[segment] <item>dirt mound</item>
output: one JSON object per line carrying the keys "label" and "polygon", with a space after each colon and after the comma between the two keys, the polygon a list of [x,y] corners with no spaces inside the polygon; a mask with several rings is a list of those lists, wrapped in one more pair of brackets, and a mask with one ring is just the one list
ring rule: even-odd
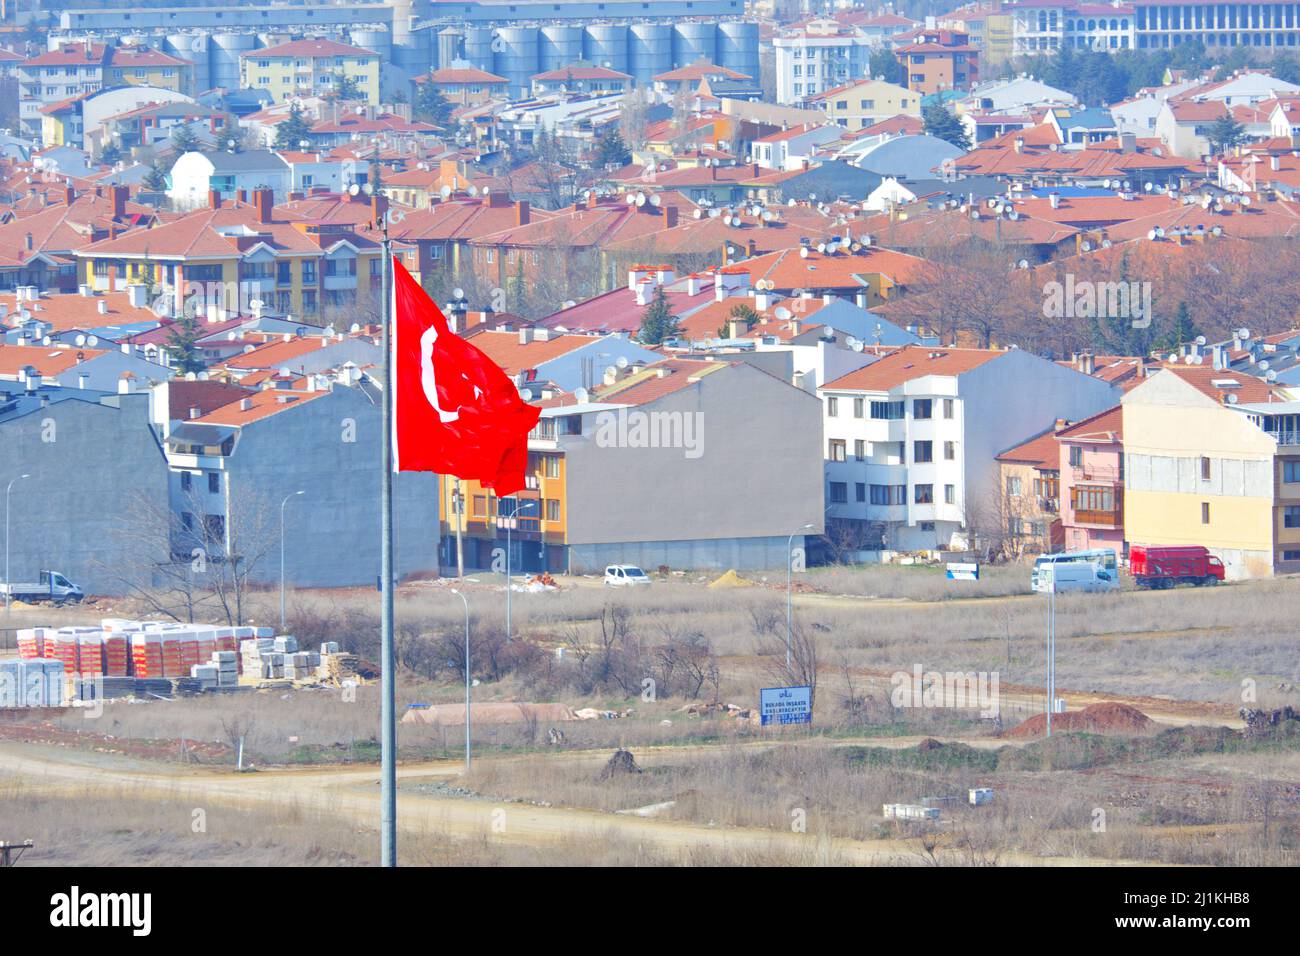
{"label": "dirt mound", "polygon": [[918,752],[928,752],[944,748],[944,744],[932,738],[926,738],[917,744],[916,748]]}
{"label": "dirt mound", "polygon": [[[1156,725],[1138,709],[1116,701],[1090,705],[1082,710],[1053,715],[1052,728],[1055,733],[1083,732],[1100,734],[1131,735],[1151,733]],[[1030,738],[1046,736],[1046,714],[1039,714],[1030,718],[1008,732],[1005,736],[1019,738]]]}
{"label": "dirt mound", "polygon": [[620,748],[614,753],[601,772],[600,779],[605,780],[621,774],[634,774],[642,772],[635,761],[631,752]]}
{"label": "dirt mound", "polygon": [[706,586],[710,588],[721,588],[752,587],[753,583],[742,578],[732,568]]}

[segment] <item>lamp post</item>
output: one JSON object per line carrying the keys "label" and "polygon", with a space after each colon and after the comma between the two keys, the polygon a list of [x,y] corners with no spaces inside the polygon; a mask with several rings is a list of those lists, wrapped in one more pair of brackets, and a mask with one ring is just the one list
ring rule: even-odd
{"label": "lamp post", "polygon": [[285,607],[285,507],[292,497],[303,495],[304,491],[300,490],[287,495],[281,503],[280,512],[280,628],[283,633],[286,618]]}
{"label": "lamp post", "polygon": [[813,524],[806,524],[789,536],[787,547],[787,628],[786,651],[786,666],[788,670],[791,663],[792,625],[792,591],[793,537],[803,531],[812,530]]}
{"label": "lamp post", "polygon": [[506,620],[507,642],[511,641],[512,633],[512,600],[511,567],[512,554],[511,543],[511,531],[523,506],[529,503],[537,503],[537,499],[529,499],[525,502],[521,503],[518,498],[514,498],[515,506],[512,512],[511,519],[506,525],[507,537],[506,574]]}
{"label": "lamp post", "polygon": [[471,689],[470,646],[470,623],[468,603],[464,594],[457,589],[451,589],[451,593],[455,594],[461,599],[464,606],[465,620],[465,657],[464,661],[465,681],[465,773],[469,772],[471,764]]}
{"label": "lamp post", "polygon": [[9,587],[11,583],[10,574],[10,494],[12,487],[16,481],[30,478],[30,474],[24,474],[10,480],[6,488],[5,503],[5,606],[6,614],[9,613],[12,598]]}

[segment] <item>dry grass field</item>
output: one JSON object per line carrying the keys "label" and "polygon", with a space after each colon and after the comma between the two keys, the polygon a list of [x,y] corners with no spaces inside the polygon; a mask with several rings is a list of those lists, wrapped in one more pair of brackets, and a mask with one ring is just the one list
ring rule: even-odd
{"label": "dry grass field", "polygon": [[[785,582],[756,576],[752,587],[707,588],[708,576],[677,576],[634,591],[609,591],[588,580],[565,580],[559,592],[513,595],[513,643],[504,641],[504,591],[490,574],[465,585],[471,608],[471,667],[476,701],[525,700],[620,712],[623,717],[561,722],[562,741],[548,741],[548,724],[482,724],[474,728],[476,763],[469,775],[403,783],[403,794],[432,804],[451,799],[596,812],[624,822],[634,810],[657,826],[701,826],[739,833],[806,833],[808,842],[675,850],[613,830],[596,842],[563,832],[546,845],[486,839],[472,828],[419,834],[404,851],[410,862],[481,864],[583,863],[601,865],[845,862],[832,842],[889,847],[889,863],[991,865],[1051,859],[1291,866],[1300,863],[1300,749],[1290,724],[1262,739],[1229,728],[1240,706],[1300,706],[1294,609],[1300,582],[1282,579],[1203,589],[1059,596],[1056,605],[1058,689],[1075,708],[1100,697],[1132,703],[1159,722],[1144,736],[1060,735],[1049,740],[999,736],[1041,709],[1048,602],[1027,592],[1027,567],[991,568],[979,582],[950,582],[935,568],[820,569],[803,574],[794,601],[797,674],[784,670]],[[378,685],[368,683],[349,695],[337,688],[286,688],[108,706],[95,719],[75,710],[46,721],[0,721],[0,740],[78,748],[106,761],[138,760],[229,773],[242,736],[246,763],[258,768],[373,767],[378,758]],[[209,809],[207,833],[193,833],[187,807],[162,801],[144,829],[124,790],[48,791],[19,775],[0,776],[0,796],[11,809],[1,837],[29,836],[57,849],[49,862],[374,864],[375,832],[320,807],[251,813],[218,803]],[[407,585],[398,592],[399,713],[413,703],[459,703],[463,698],[464,621],[459,601],[438,582]],[[378,659],[376,594],[357,590],[292,594],[289,629],[306,645],[332,639],[364,657]],[[997,673],[1002,686],[1002,720],[995,723],[972,710],[899,708],[890,701],[888,675],[914,669]],[[689,713],[688,707],[718,701],[752,708],[758,689],[811,671],[818,684],[814,728],[777,732],[728,715]],[[401,761],[458,761],[463,747],[463,726],[398,725]],[[941,825],[924,831],[882,820],[881,804],[947,797]],[[600,770],[616,747],[631,750],[640,772],[603,777]],[[254,620],[274,620],[275,595],[258,594],[249,612]],[[992,807],[966,807],[967,789],[988,786],[998,794]],[[57,613],[72,621],[104,612],[71,608]]]}

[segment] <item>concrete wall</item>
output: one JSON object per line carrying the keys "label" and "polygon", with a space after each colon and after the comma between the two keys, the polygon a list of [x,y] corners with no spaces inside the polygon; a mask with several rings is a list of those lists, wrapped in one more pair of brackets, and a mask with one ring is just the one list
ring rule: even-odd
{"label": "concrete wall", "polygon": [[[356,388],[338,387],[329,395],[244,427],[228,464],[232,509],[238,521],[242,501],[273,510],[277,544],[256,577],[267,582],[278,581],[278,511],[284,496],[302,488],[306,494],[293,498],[286,508],[286,577],[290,585],[317,587],[376,584],[380,562],[380,447],[382,432],[379,398]],[[396,570],[399,575],[437,568],[438,521],[436,475],[407,473],[393,476],[396,538]]]}
{"label": "concrete wall", "polygon": [[[139,499],[158,505],[167,501],[167,470],[164,456],[149,426],[148,394],[104,397],[102,404],[70,398],[0,425],[0,445],[7,450],[0,465],[0,483],[27,472],[32,477],[14,483],[11,499],[11,574],[14,581],[33,581],[42,568],[60,571],[90,594],[119,592],[117,569],[140,562],[138,538],[123,539],[121,524]],[[156,559],[166,555],[166,528],[159,528]]]}
{"label": "concrete wall", "polygon": [[[638,408],[641,412],[701,413],[702,440],[700,457],[688,458],[682,448],[598,447],[594,415],[586,417],[583,435],[563,438],[567,461],[568,541],[571,546],[640,543],[660,550],[668,542],[723,542],[721,554],[736,541],[784,537],[810,523],[813,535],[823,528],[823,509],[820,400],[752,366],[741,364],[704,375],[698,383]],[[784,567],[783,557],[771,563],[772,547],[759,542],[748,552],[771,567]]]}
{"label": "concrete wall", "polygon": [[[570,573],[603,573],[603,569],[610,564],[632,564],[652,572],[663,564],[673,569],[740,570],[757,570],[784,569],[789,538],[785,535],[742,539],[703,539],[680,541],[659,541],[580,545],[571,546],[568,550]],[[805,547],[803,536],[795,535],[793,547]]]}

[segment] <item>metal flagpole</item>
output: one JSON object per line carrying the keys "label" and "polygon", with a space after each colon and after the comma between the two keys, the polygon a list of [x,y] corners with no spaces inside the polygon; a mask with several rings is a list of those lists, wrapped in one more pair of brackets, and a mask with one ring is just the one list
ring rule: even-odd
{"label": "metal flagpole", "polygon": [[382,408],[383,412],[381,504],[381,772],[381,867],[396,867],[395,682],[395,662],[393,632],[394,607],[392,478],[393,474],[393,369],[391,340],[394,317],[394,282],[391,247],[386,214],[378,224],[382,230],[382,346],[384,355]]}

